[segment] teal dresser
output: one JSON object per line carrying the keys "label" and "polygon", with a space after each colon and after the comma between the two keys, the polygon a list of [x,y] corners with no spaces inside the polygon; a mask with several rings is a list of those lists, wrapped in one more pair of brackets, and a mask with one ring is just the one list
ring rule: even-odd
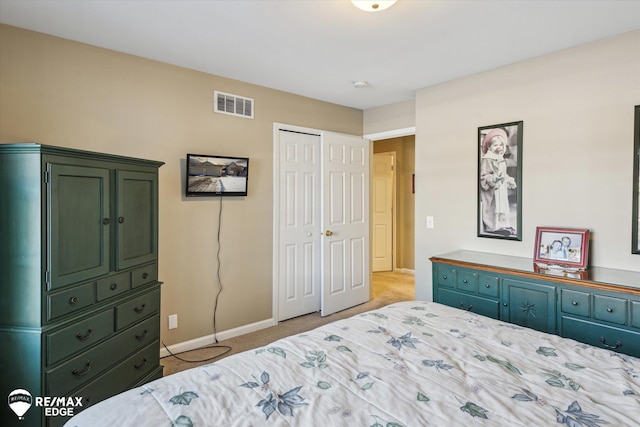
{"label": "teal dresser", "polygon": [[159,361],[159,327],[160,283],[158,279],[158,172],[160,162],[33,144],[6,144],[0,146],[0,371],[0,395],[4,400],[15,389],[25,389],[33,396],[33,404],[21,422],[5,403],[0,410],[1,425],[38,426],[58,426],[64,423],[68,417],[50,415],[65,411],[35,406],[36,397],[81,397],[85,407],[132,387],[163,376]]}
{"label": "teal dresser", "polygon": [[567,273],[538,268],[531,259],[469,251],[458,251],[432,257],[434,301],[447,305],[526,327],[558,335],[596,346],[635,356],[640,358],[640,272],[593,267],[583,272]]}

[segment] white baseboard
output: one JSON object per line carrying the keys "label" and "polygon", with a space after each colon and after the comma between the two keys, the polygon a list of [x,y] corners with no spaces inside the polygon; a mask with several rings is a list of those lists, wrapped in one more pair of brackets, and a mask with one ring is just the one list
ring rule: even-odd
{"label": "white baseboard", "polygon": [[[253,332],[273,326],[278,323],[272,318],[217,333],[217,337],[218,341],[227,339]],[[210,345],[215,343],[214,333],[206,336],[175,344],[167,347],[172,353],[176,354],[187,351],[193,350]],[[160,356],[161,358],[169,356],[171,354],[162,346],[160,350]]]}
{"label": "white baseboard", "polygon": [[415,275],[415,270],[412,269],[396,268],[395,271],[401,273],[410,274]]}

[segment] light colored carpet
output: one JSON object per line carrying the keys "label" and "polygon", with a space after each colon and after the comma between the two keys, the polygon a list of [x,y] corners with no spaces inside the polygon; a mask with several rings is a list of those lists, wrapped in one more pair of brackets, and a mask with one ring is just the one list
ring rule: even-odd
{"label": "light colored carpet", "polygon": [[204,348],[178,354],[178,358],[192,361],[208,359],[220,355],[220,357],[207,361],[193,363],[180,360],[172,356],[168,356],[161,359],[161,363],[164,367],[164,376],[203,364],[212,363],[229,355],[264,346],[278,339],[310,330],[324,324],[382,307],[395,302],[411,300],[415,299],[415,285],[414,276],[410,274],[390,272],[373,273],[372,288],[372,299],[368,302],[322,318],[319,312],[313,313],[284,321],[274,326],[251,333],[217,342],[217,346],[230,346],[232,350],[221,356],[225,349],[215,348]]}

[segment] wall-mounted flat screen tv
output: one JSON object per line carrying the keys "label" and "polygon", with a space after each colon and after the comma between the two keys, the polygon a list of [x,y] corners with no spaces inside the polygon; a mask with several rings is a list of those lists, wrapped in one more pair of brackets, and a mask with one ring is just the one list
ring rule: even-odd
{"label": "wall-mounted flat screen tv", "polygon": [[186,196],[190,197],[195,196],[247,196],[248,185],[249,158],[211,155],[187,154],[186,161]]}

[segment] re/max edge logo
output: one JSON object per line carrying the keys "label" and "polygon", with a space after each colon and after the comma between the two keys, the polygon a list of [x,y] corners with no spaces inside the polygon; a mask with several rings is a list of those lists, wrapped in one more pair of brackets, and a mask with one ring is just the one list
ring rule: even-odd
{"label": "re/max edge logo", "polygon": [[34,399],[28,391],[23,389],[17,389],[8,394],[8,405],[20,420],[24,419],[24,415],[33,405],[44,408],[44,414],[46,417],[65,416],[73,416],[75,408],[83,406],[82,401],[82,397],[51,397],[47,396],[43,397],[38,396]]}

